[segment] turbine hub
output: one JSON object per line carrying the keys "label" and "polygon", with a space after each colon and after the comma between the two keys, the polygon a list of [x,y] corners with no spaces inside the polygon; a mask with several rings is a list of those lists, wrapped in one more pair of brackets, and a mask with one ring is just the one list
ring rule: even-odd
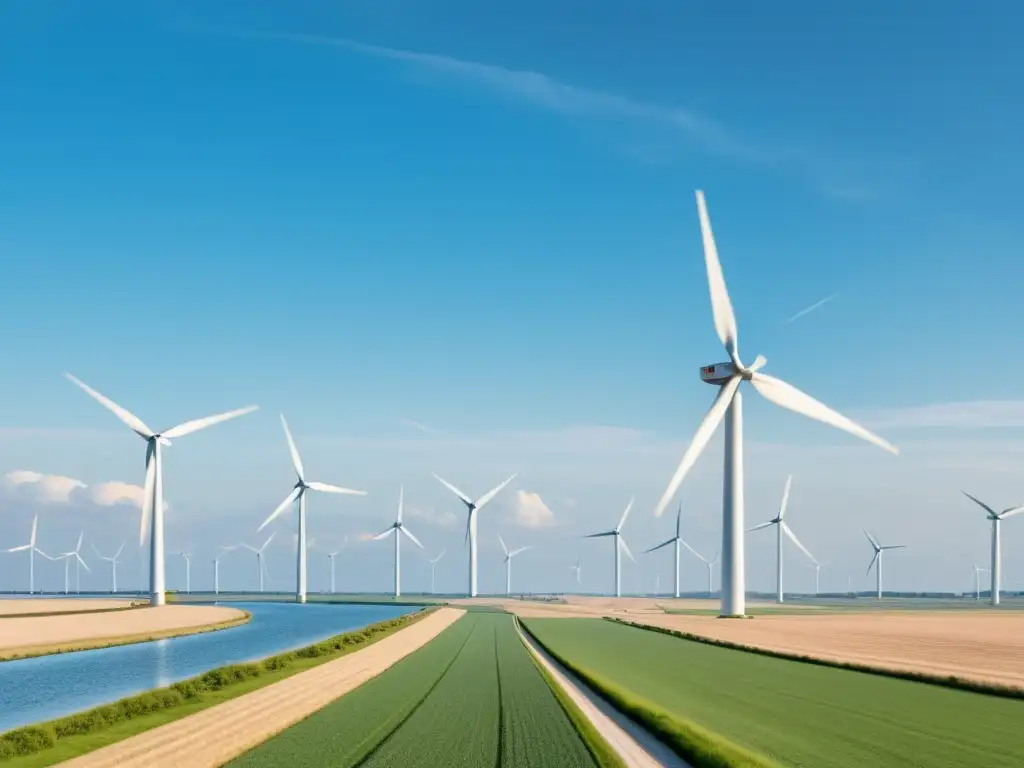
{"label": "turbine hub", "polygon": [[701,379],[703,382],[717,386],[722,386],[740,371],[732,362],[723,362],[701,367],[700,371]]}

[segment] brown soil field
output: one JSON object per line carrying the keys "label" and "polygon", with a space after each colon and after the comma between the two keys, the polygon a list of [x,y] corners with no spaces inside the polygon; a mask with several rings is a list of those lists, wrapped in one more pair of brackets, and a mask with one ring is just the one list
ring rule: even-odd
{"label": "brown soil field", "polygon": [[[153,768],[157,766],[187,766],[191,768],[215,768],[272,737],[382,672],[435,637],[464,614],[461,610],[443,608],[366,648],[300,673],[258,690],[63,763],[68,768]],[[329,764],[329,756],[324,756],[325,764]]]}
{"label": "brown soil field", "polygon": [[877,612],[859,614],[796,616],[761,616],[745,620],[722,620],[708,616],[660,615],[624,617],[641,623],[764,649],[885,669],[909,671],[939,676],[953,676],[985,683],[1024,688],[1024,613],[929,611]]}
{"label": "brown soil field", "polygon": [[66,612],[79,612],[130,608],[134,600],[126,599],[66,599],[56,598],[30,599],[0,599],[0,616],[17,616],[30,614]]}
{"label": "brown soil field", "polygon": [[[32,656],[161,638],[204,630],[219,625],[247,620],[247,614],[239,609],[216,606],[189,606],[167,605],[107,612],[64,615],[24,616],[10,617],[0,620],[0,658]],[[121,602],[117,601],[24,601],[20,600],[16,602],[75,603]]]}

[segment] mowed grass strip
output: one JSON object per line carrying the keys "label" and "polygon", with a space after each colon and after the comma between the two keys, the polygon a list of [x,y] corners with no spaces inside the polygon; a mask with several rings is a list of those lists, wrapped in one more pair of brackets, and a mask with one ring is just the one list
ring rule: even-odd
{"label": "mowed grass strip", "polygon": [[431,642],[369,682],[228,765],[238,768],[318,768],[328,764],[337,768],[415,766],[422,768],[476,768],[484,766],[591,768],[596,765],[575,729],[528,657],[515,632],[511,615],[480,612],[467,614]]}
{"label": "mowed grass strip", "polygon": [[784,765],[810,768],[897,767],[948,768],[971,766],[999,768],[1024,765],[1024,709],[1024,702],[891,678],[785,660],[707,645],[598,619],[528,619],[522,623],[556,655],[633,696],[641,705],[648,703],[683,722],[693,724]]}

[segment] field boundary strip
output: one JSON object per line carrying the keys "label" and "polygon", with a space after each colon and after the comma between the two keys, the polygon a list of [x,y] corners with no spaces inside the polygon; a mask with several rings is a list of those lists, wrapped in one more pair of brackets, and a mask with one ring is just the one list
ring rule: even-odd
{"label": "field boundary strip", "polygon": [[613,617],[602,617],[608,621],[641,630],[648,631],[717,647],[795,662],[868,674],[1003,698],[1024,700],[1024,688],[979,681],[953,676],[946,676],[829,659],[712,638],[694,633],[671,629]]}
{"label": "field boundary strip", "polygon": [[694,768],[783,768],[778,762],[740,746],[720,735],[646,700],[591,671],[570,661],[542,641],[530,628],[527,620],[520,623],[524,630],[542,649],[619,711],[642,725]]}
{"label": "field boundary strip", "polygon": [[[19,728],[0,734],[0,765],[18,766],[22,758],[30,759],[34,768],[52,764],[90,753],[262,689],[372,645],[420,621],[438,609],[431,607],[425,609],[351,630],[299,649],[271,656],[259,661],[215,668],[202,675],[53,720]],[[117,731],[117,738],[105,740],[101,737],[108,731]],[[52,761],[39,755],[56,747]]]}

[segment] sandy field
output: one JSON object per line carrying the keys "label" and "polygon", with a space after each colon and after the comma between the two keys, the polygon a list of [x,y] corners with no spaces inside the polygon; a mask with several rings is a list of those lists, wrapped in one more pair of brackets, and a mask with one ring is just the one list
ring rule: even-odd
{"label": "sandy field", "polygon": [[625,617],[638,622],[762,648],[820,658],[943,676],[954,675],[963,678],[1024,688],[1024,613],[916,611],[912,612],[876,612],[861,614],[795,616],[761,616],[745,620],[722,620],[706,616],[656,615]]}
{"label": "sandy field", "polygon": [[[0,620],[0,658],[37,655],[63,650],[81,649],[115,643],[184,634],[221,623],[245,619],[245,612],[229,607],[168,605],[155,608],[149,607],[120,611],[66,615],[8,617]],[[19,600],[15,602],[76,603],[108,603],[121,601],[61,601],[53,600],[37,601]]]}
{"label": "sandy field", "polygon": [[412,625],[366,648],[298,674],[271,685],[61,764],[69,768],[153,768],[157,766],[187,766],[191,768],[215,768],[265,741],[384,671],[393,664],[424,645],[464,614],[460,609],[442,608]]}
{"label": "sandy field", "polygon": [[65,599],[57,598],[35,599],[0,599],[0,616],[15,616],[29,614],[63,612],[76,612],[130,608],[134,600],[128,599]]}
{"label": "sandy field", "polygon": [[[454,605],[486,605],[499,607],[525,618],[579,618],[612,616],[639,621],[642,616],[665,615],[662,609],[683,610],[717,610],[720,604],[718,600],[682,599],[664,598],[565,596],[566,603],[548,603],[540,601],[499,598],[467,598],[450,601]],[[768,604],[748,601],[749,606]]]}

